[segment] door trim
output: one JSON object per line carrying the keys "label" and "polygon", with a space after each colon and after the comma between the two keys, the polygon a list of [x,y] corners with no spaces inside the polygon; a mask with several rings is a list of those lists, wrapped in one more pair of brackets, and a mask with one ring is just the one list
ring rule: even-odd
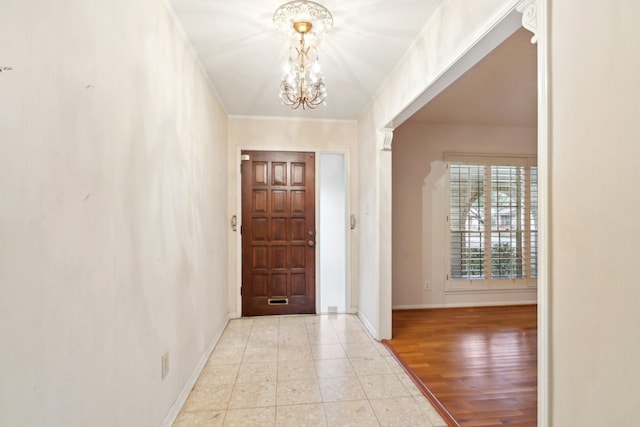
{"label": "door trim", "polygon": [[[345,188],[346,202],[345,213],[347,224],[349,215],[351,211],[351,184],[350,153],[348,149],[338,149],[334,150],[305,147],[291,147],[281,148],[242,146],[237,146],[235,155],[236,197],[235,213],[230,215],[236,215],[238,219],[242,218],[242,190],[241,167],[241,157],[242,151],[271,151],[294,152],[304,151],[315,154],[316,178],[319,168],[320,154],[326,153],[333,154],[343,154],[345,166]],[[236,281],[234,288],[236,303],[235,317],[242,317],[242,297],[241,293],[242,281],[242,249],[241,220],[235,235],[235,241],[236,247],[234,253],[235,259]],[[345,304],[348,312],[355,313],[352,303],[355,299],[353,297],[351,274],[352,260],[352,234],[346,230],[345,242],[347,257],[345,265],[346,273],[345,285],[346,289]],[[320,282],[321,284],[319,250],[315,250],[316,284],[315,288],[316,298],[316,313],[321,315],[320,304]],[[315,179],[315,209],[316,219],[318,219],[320,205],[319,200],[320,190],[319,192],[320,179]],[[316,232],[321,233],[319,221],[316,221]]]}

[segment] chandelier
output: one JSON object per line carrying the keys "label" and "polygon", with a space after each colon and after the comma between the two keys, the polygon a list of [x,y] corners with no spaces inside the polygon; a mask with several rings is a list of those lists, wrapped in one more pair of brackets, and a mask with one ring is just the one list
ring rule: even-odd
{"label": "chandelier", "polygon": [[305,37],[310,36],[318,38],[331,29],[333,22],[332,14],[323,6],[312,1],[296,0],[284,4],[275,11],[273,18],[275,27],[285,34],[294,37],[298,40],[298,45],[290,47],[289,57],[280,86],[280,98],[284,104],[296,109],[301,106],[305,109],[314,109],[321,104],[325,104],[326,94],[326,87],[318,60],[318,51],[315,45],[306,46]]}

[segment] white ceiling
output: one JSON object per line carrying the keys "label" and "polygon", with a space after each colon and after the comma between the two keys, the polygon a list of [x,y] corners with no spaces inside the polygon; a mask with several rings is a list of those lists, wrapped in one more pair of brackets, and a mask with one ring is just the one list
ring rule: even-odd
{"label": "white ceiling", "polygon": [[[278,95],[279,85],[292,41],[274,28],[272,20],[273,13],[286,0],[170,0],[190,42],[196,51],[225,109],[231,115],[248,116],[297,117],[324,119],[357,120],[431,17],[445,0],[321,0],[322,4],[330,10],[334,18],[334,28],[319,42],[320,58],[328,90],[327,105],[313,110],[294,110],[281,104]],[[536,47],[530,43],[531,33],[520,28],[511,36],[414,115],[410,121],[489,125],[536,126]]]}
{"label": "white ceiling", "polygon": [[170,0],[186,34],[203,64],[214,87],[229,115],[296,117],[356,120],[400,60],[430,18],[444,0],[320,0],[322,4],[330,10],[334,19],[334,27],[318,44],[321,63],[327,86],[327,105],[313,110],[294,110],[281,104],[278,97],[279,85],[291,40],[276,31],[271,20],[274,12],[285,0]]}

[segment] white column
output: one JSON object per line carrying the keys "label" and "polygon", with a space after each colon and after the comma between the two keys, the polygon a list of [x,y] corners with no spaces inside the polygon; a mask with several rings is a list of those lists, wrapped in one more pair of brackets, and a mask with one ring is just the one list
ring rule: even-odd
{"label": "white column", "polygon": [[392,158],[391,148],[393,136],[393,129],[385,128],[379,134],[380,146],[378,152],[379,160],[378,181],[379,237],[379,281],[379,298],[378,302],[379,318],[378,339],[392,339],[392,333],[392,208]]}

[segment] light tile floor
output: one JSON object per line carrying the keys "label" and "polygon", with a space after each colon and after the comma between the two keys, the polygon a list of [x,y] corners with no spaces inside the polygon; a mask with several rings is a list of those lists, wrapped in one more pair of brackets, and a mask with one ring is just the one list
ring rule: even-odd
{"label": "light tile floor", "polygon": [[275,316],[235,319],[230,321],[215,348],[175,422],[174,427],[195,426],[368,426],[401,426],[440,427],[446,424],[383,345],[371,338],[356,315],[309,315],[305,316]]}

